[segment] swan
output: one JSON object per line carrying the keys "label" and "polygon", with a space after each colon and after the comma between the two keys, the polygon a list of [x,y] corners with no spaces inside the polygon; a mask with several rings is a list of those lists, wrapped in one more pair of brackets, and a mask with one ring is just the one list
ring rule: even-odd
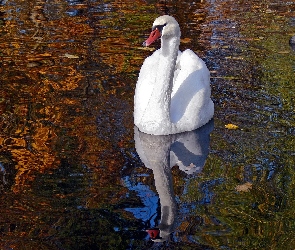
{"label": "swan", "polygon": [[134,124],[138,127],[140,131],[148,134],[159,135],[167,135],[194,130],[206,124],[213,117],[214,111],[214,105],[211,99],[210,77],[210,73],[203,60],[198,57],[192,50],[188,49],[183,52],[179,52],[180,36],[181,34],[178,22],[171,16],[167,15],[163,15],[155,19],[151,34],[144,44],[148,46],[161,37],[161,48],[157,50],[150,56],[146,58],[141,68],[136,86],[134,98]]}

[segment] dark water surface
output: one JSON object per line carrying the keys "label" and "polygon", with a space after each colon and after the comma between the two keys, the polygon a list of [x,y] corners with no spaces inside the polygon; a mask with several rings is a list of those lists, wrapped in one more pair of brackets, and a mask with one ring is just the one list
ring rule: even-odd
{"label": "dark water surface", "polygon": [[[183,1],[167,1],[169,12],[179,20],[182,32],[181,49],[191,48],[205,60],[211,72],[212,95],[215,105],[214,122],[194,132],[167,137],[155,137],[142,134],[133,126],[133,96],[138,73],[143,60],[153,51],[140,47],[151,29],[153,21],[164,8],[155,1],[86,1],[36,0],[30,1],[0,1],[0,148],[0,249],[295,249],[295,243],[295,110],[295,53],[289,45],[289,38],[295,34],[295,3],[291,1],[260,0],[242,1],[227,0]],[[145,230],[160,227],[160,237],[153,241]],[[236,129],[225,128],[229,124],[237,125]]]}

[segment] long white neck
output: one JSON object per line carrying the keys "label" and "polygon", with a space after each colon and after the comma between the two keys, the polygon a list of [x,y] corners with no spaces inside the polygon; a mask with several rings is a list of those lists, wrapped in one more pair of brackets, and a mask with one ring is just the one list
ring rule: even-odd
{"label": "long white neck", "polygon": [[156,73],[154,88],[148,104],[147,111],[153,112],[152,120],[157,126],[164,130],[165,130],[172,126],[170,118],[170,114],[171,94],[173,85],[173,81],[175,68],[178,52],[180,39],[177,37],[170,37],[168,40],[162,37],[161,42],[161,46],[157,68]]}

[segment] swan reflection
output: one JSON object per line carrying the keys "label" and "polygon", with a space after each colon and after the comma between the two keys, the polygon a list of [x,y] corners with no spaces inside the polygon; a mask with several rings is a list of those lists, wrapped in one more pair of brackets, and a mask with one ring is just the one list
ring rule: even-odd
{"label": "swan reflection", "polygon": [[177,207],[173,190],[173,186],[171,168],[176,165],[184,172],[190,175],[200,173],[202,170],[209,152],[210,134],[214,128],[213,120],[202,127],[193,131],[170,135],[161,135],[159,136],[146,134],[139,131],[137,127],[134,128],[135,145],[137,152],[145,166],[153,170],[156,189],[159,196],[161,207],[161,218],[158,227],[147,230],[147,231],[152,239],[159,242],[167,240],[173,230],[177,213]]}

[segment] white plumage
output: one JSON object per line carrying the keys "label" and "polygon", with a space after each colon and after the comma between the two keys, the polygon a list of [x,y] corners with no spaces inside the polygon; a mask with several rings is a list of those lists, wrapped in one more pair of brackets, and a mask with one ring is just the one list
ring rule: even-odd
{"label": "white plumage", "polygon": [[177,21],[171,16],[166,15],[158,17],[154,22],[152,32],[146,43],[147,46],[161,36],[161,48],[155,52],[145,60],[141,68],[135,92],[134,102],[134,122],[141,132],[157,135],[165,135],[178,133],[186,131],[191,131],[207,123],[213,117],[214,111],[214,105],[210,97],[211,93],[210,82],[210,73],[204,62],[192,50],[179,51],[180,35],[180,30]]}

